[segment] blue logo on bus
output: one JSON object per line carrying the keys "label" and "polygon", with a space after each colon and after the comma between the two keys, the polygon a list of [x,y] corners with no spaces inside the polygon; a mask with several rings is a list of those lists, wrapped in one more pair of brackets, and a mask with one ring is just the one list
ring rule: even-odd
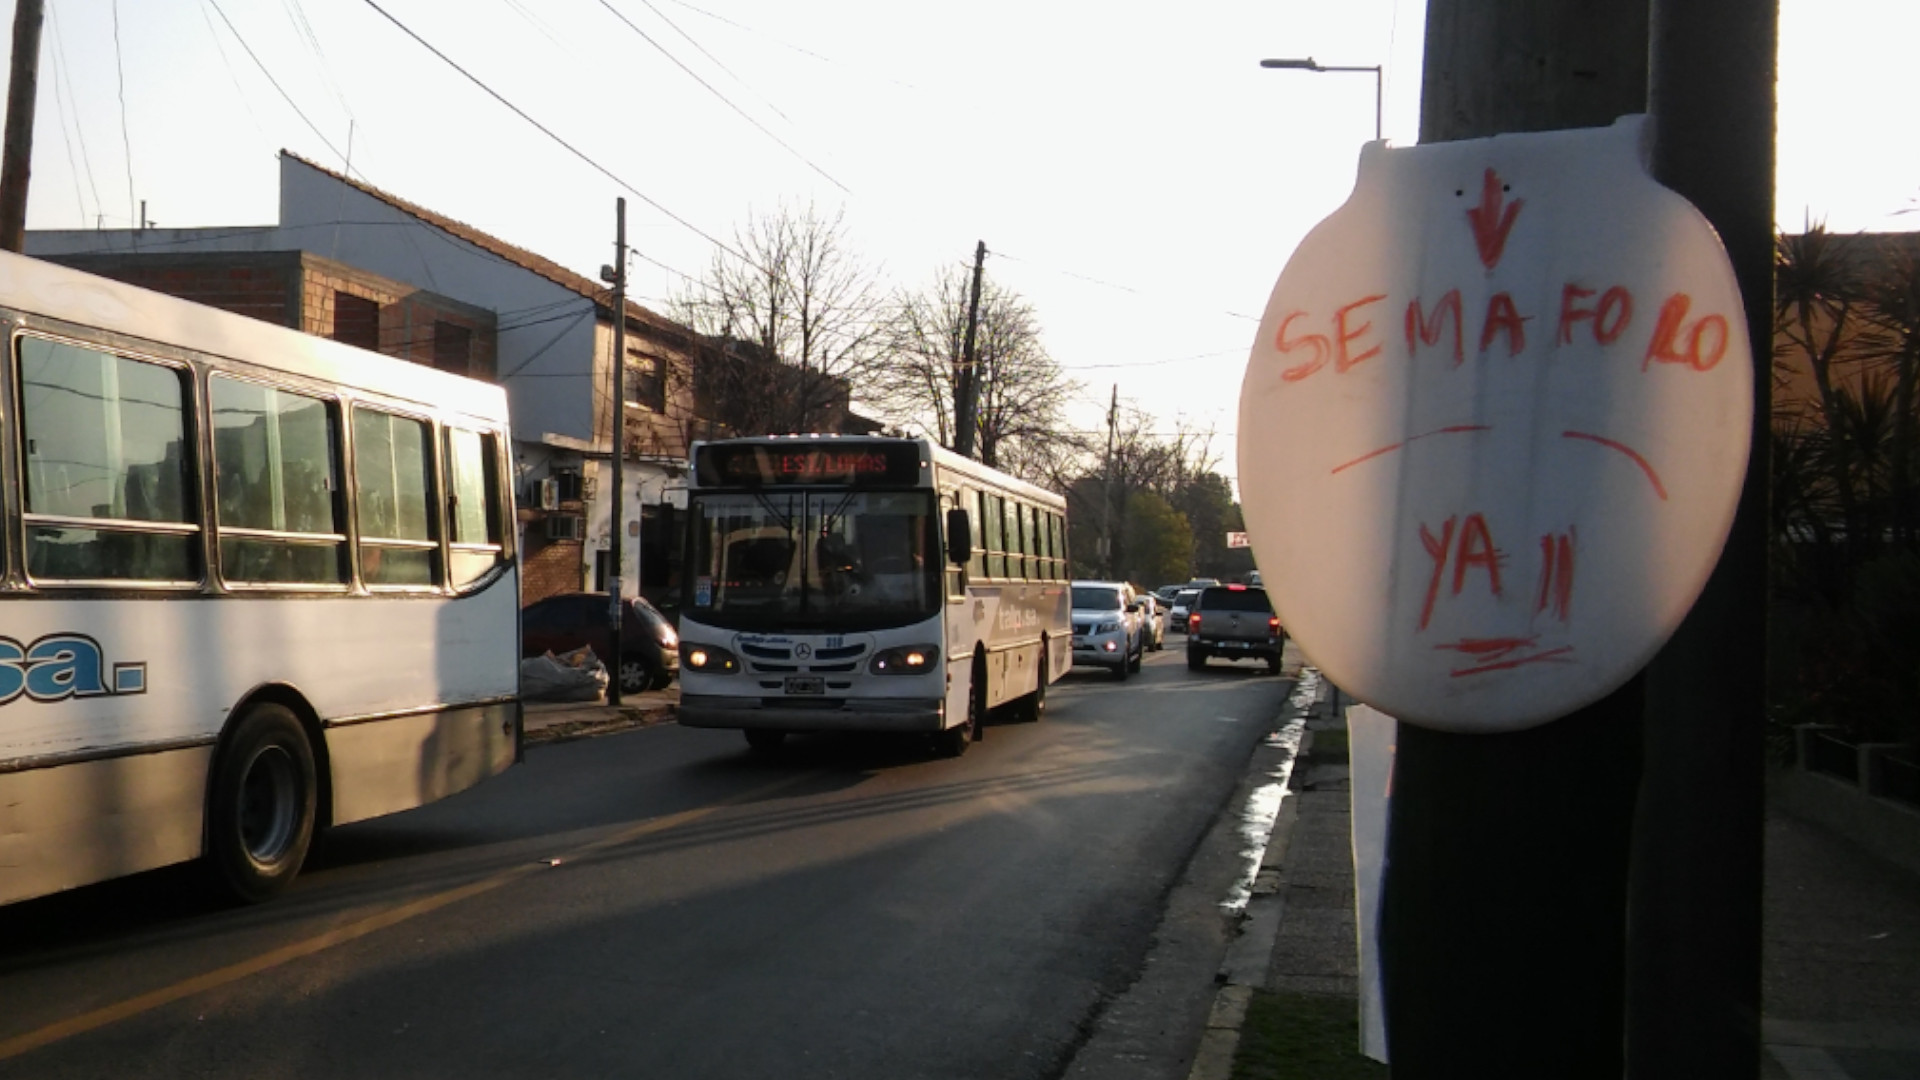
{"label": "blue logo on bus", "polygon": [[145,693],[146,689],[146,663],[140,662],[106,664],[100,644],[87,635],[62,631],[44,636],[23,647],[17,640],[0,636],[0,705],[24,695],[37,702],[55,702],[75,698]]}

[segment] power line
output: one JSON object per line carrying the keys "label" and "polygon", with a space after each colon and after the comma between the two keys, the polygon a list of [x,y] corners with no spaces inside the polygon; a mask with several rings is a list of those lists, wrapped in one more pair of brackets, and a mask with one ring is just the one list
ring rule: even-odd
{"label": "power line", "polygon": [[384,9],[374,0],[364,0],[367,4],[404,33],[471,82],[477,87],[587,165],[665,216],[719,248],[752,265],[752,261],[729,245],[676,214],[603,166],[528,114],[431,44]]}
{"label": "power line", "polygon": [[748,90],[776,115],[789,123],[794,122],[771,101],[756,91],[744,80],[659,9],[651,0],[640,0],[644,5],[706,58],[740,85]]}
{"label": "power line", "polygon": [[1084,371],[1147,367],[1234,355],[1245,355],[1250,350],[1244,347],[1194,355],[1142,361],[1084,365],[1061,365],[1065,371]]}
{"label": "power line", "polygon": [[113,0],[111,6],[113,34],[120,113],[128,188],[130,217],[139,225],[145,224],[135,217],[135,188],[125,92],[124,66],[121,49],[118,10],[118,0]]}
{"label": "power line", "polygon": [[742,109],[676,57],[656,40],[642,30],[611,4],[610,0],[599,0],[602,5],[625,25],[750,124],[844,193],[851,195],[851,190],[826,171],[788,144]]}
{"label": "power line", "polygon": [[[1019,258],[1001,251],[995,253],[999,257],[1088,283],[1138,296],[1146,296],[1151,295],[1133,287],[1088,275]],[[1222,308],[1224,314],[1239,319],[1259,323],[1259,317]]]}
{"label": "power line", "polygon": [[256,129],[264,139],[270,139],[258,117],[251,108],[250,96],[242,85],[225,51],[205,4],[200,7],[203,19],[223,66],[235,88],[236,94]]}
{"label": "power line", "polygon": [[48,14],[58,61],[57,79],[66,86],[66,98],[73,103],[75,133],[80,145],[82,163],[85,169],[88,187],[92,194],[96,216],[101,210],[101,202],[84,136],[84,129],[79,120],[79,105],[71,84],[70,69],[64,49],[64,40],[59,28],[57,9],[49,9]]}
{"label": "power line", "polygon": [[344,156],[327,138],[308,116],[303,112],[251,48],[216,0],[206,0],[221,19],[256,66],[286,103],[333,155],[344,160]]}

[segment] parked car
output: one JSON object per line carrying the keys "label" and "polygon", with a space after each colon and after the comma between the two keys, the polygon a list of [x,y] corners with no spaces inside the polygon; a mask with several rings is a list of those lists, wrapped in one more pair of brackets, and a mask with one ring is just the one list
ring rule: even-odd
{"label": "parked car", "polygon": [[1161,651],[1164,647],[1164,641],[1170,613],[1168,606],[1161,602],[1154,593],[1140,594],[1139,600],[1143,605],[1144,634],[1145,638],[1144,647],[1150,651]]}
{"label": "parked car", "polygon": [[1163,606],[1170,606],[1177,593],[1188,586],[1176,584],[1162,586],[1154,591],[1154,595],[1161,601]]}
{"label": "parked car", "polygon": [[617,664],[612,657],[610,603],[608,593],[580,593],[560,594],[535,602],[522,610],[521,650],[523,657],[536,657],[548,652],[561,653],[586,645],[605,663],[625,694],[669,686],[678,668],[678,634],[664,616],[643,598],[625,598],[622,632],[622,654]]}
{"label": "parked car", "polygon": [[1108,668],[1118,680],[1125,680],[1131,672],[1138,671],[1145,652],[1144,608],[1129,584],[1119,582],[1073,581],[1071,591],[1074,664]]}
{"label": "parked car", "polygon": [[1211,657],[1264,659],[1271,674],[1281,672],[1285,635],[1264,588],[1241,585],[1205,587],[1194,601],[1189,618],[1188,667],[1200,671]]}
{"label": "parked car", "polygon": [[1171,605],[1169,621],[1169,627],[1185,634],[1188,629],[1188,623],[1193,602],[1198,596],[1201,590],[1197,588],[1180,588],[1176,594]]}

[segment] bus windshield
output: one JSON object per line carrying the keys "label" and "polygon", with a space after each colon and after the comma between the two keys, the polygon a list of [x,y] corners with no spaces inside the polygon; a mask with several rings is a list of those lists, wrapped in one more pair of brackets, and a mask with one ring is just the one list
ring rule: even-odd
{"label": "bus windshield", "polygon": [[686,613],[699,621],[735,629],[773,630],[796,627],[860,630],[906,625],[935,615],[943,599],[934,493],[922,491],[783,489],[694,495],[689,511],[694,528]]}

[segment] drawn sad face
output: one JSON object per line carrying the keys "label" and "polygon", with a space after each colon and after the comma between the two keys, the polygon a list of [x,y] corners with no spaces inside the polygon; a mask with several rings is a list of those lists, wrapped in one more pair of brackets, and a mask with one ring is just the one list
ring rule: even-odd
{"label": "drawn sad face", "polygon": [[1639,158],[1640,118],[1605,128],[1363,152],[1354,195],[1301,243],[1276,285],[1242,386],[1238,475],[1253,549],[1284,624],[1318,666],[1354,696],[1404,720],[1452,730],[1509,730],[1541,723],[1605,696],[1646,663],[1679,624],[1719,556],[1744,474],[1751,418],[1751,355],[1736,283],[1716,235],[1694,208],[1647,176]]}

